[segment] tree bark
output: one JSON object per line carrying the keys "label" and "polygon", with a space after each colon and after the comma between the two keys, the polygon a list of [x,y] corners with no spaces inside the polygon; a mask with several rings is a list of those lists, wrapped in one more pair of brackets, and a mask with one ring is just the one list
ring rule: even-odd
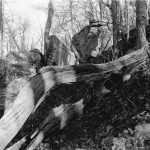
{"label": "tree bark", "polygon": [[136,26],[137,32],[136,36],[137,34],[137,39],[136,43],[137,47],[135,48],[139,49],[143,47],[147,42],[146,38],[146,34],[145,27],[147,23],[147,1],[145,0],[140,1],[142,0],[136,0]]}
{"label": "tree bark", "polygon": [[88,3],[89,8],[88,6],[89,10],[88,12],[89,14],[89,22],[94,20],[94,13],[93,4],[92,0],[89,0]]}
{"label": "tree bark", "polygon": [[99,80],[99,82],[103,84],[105,80],[109,78],[112,72],[123,69],[121,68],[125,66],[126,66],[131,68],[140,65],[138,64],[143,64],[149,57],[149,45],[148,45],[143,48],[130,54],[120,58],[120,59],[107,63],[104,64],[88,65],[69,66],[63,67],[45,67],[45,68],[41,70],[41,73],[31,78],[20,91],[15,99],[13,105],[0,120],[0,149],[4,149],[7,145],[14,137],[22,127],[30,115],[33,114],[40,104],[43,102],[48,91],[56,85],[59,85],[63,83],[67,83],[80,82],[90,83],[90,82],[95,80]]}
{"label": "tree bark", "polygon": [[103,21],[103,9],[102,0],[100,0],[98,1],[100,13],[100,21]]}
{"label": "tree bark", "polygon": [[52,24],[52,20],[54,12],[53,6],[51,0],[50,1],[48,5],[48,15],[45,28],[44,35],[44,52],[45,64],[46,66],[47,60],[47,51],[48,47],[47,46],[49,43],[49,39],[48,39],[50,31],[51,26]]}
{"label": "tree bark", "polygon": [[[42,141],[47,134],[49,130],[52,131],[58,129],[63,129],[69,123],[72,118],[81,114],[82,114],[83,109],[84,105],[83,104],[83,100],[81,100],[73,104],[70,104],[62,105],[53,109],[54,110],[50,110],[48,114],[45,118],[45,119],[35,131],[30,137],[30,143],[28,140],[28,145],[29,145],[27,149],[30,150],[34,150]],[[27,136],[26,136],[16,143],[7,149],[8,150],[19,150],[23,144],[25,144],[27,140]]]}
{"label": "tree bark", "polygon": [[114,48],[113,46],[114,54],[114,59],[117,59],[119,56],[119,52],[120,54],[118,46],[119,37],[119,33],[120,19],[120,1],[118,0],[112,0],[111,8],[111,12],[113,24],[113,44]]}
{"label": "tree bark", "polygon": [[[49,112],[48,116],[46,117],[44,121],[34,133],[32,134],[31,139],[32,139],[30,143],[31,143],[28,149],[29,150],[34,150],[35,147],[39,145],[46,134],[50,129],[50,131],[54,130],[55,127],[62,129],[67,125],[72,118],[78,115],[82,114],[83,106],[84,108],[83,101],[84,100],[81,100],[77,102],[78,103],[62,105],[58,107],[53,109],[53,110]],[[41,134],[43,135],[41,138]]]}
{"label": "tree bark", "polygon": [[127,41],[129,38],[129,10],[128,5],[129,5],[127,0],[125,0],[125,17],[126,29],[127,37]]}

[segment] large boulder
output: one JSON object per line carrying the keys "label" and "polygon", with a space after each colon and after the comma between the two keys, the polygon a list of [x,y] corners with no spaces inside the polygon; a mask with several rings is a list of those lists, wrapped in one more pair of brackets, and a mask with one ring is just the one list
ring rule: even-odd
{"label": "large boulder", "polygon": [[86,26],[79,32],[73,36],[71,44],[72,44],[75,49],[78,53],[81,59],[81,62],[84,63],[88,63],[87,60],[87,59],[91,54],[94,58],[95,57],[100,53],[105,50],[112,45],[112,38],[110,29],[107,29],[109,28],[98,23],[96,24],[98,25],[89,24],[91,25]]}
{"label": "large boulder", "polygon": [[31,49],[33,50],[29,51],[28,56],[28,60],[27,60],[30,65],[34,67],[35,67],[37,73],[41,67],[42,68],[45,64],[44,59],[44,58],[43,54],[39,51],[41,50],[34,48],[36,49]]}

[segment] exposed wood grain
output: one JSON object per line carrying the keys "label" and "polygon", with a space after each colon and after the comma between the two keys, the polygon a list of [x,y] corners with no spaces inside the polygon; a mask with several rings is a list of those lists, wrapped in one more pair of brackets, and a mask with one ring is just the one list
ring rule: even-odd
{"label": "exposed wood grain", "polygon": [[16,135],[23,125],[35,108],[38,105],[45,99],[43,98],[49,90],[57,84],[58,85],[62,83],[81,82],[79,81],[87,82],[98,79],[102,81],[107,78],[107,76],[111,74],[112,71],[116,71],[120,70],[123,66],[129,66],[133,67],[143,63],[148,59],[149,55],[148,56],[149,50],[149,46],[146,46],[140,50],[136,51],[117,60],[107,63],[103,64],[89,65],[79,65],[75,66],[57,67],[47,67],[41,70],[41,74],[39,74],[33,77],[29,80],[27,82],[24,87],[20,90],[11,109],[7,111],[5,115],[0,119],[0,150],[3,150],[7,145],[14,137]]}

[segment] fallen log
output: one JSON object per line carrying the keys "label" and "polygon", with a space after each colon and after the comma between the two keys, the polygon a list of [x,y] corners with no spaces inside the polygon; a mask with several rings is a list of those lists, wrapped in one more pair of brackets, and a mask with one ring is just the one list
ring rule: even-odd
{"label": "fallen log", "polygon": [[57,128],[59,129],[63,129],[73,117],[78,116],[81,114],[84,106],[83,104],[83,100],[81,100],[73,104],[70,104],[62,105],[51,110],[45,118],[45,119],[34,133],[30,136],[23,137],[22,139],[7,149],[8,150],[18,150],[22,148],[21,146],[26,142],[27,142],[27,139],[30,138],[30,142],[28,142],[28,146],[29,145],[27,149],[29,150],[33,150],[41,143],[44,138],[46,133],[48,133],[48,131],[52,131]]}
{"label": "fallen log", "polygon": [[110,76],[112,72],[116,72],[120,70],[125,66],[133,68],[133,67],[137,66],[146,62],[146,61],[149,57],[149,45],[148,45],[143,48],[130,54],[120,58],[120,59],[110,62],[104,64],[88,65],[69,66],[63,67],[47,67],[41,70],[41,71],[42,72],[28,80],[24,87],[22,88],[15,99],[15,101],[12,106],[0,120],[0,150],[3,150],[7,145],[14,137],[22,127],[30,115],[31,114],[35,112],[33,111],[39,107],[36,106],[39,106],[44,99],[48,91],[56,85],[58,85],[64,83],[80,82],[84,82],[88,83],[94,80],[99,80],[99,82],[102,82]]}
{"label": "fallen log", "polygon": [[49,112],[48,116],[46,117],[44,121],[39,127],[33,134],[31,137],[31,141],[29,147],[28,145],[28,150],[33,150],[41,143],[44,138],[45,134],[49,132],[47,131],[52,131],[57,128],[63,129],[68,123],[68,122],[76,116],[78,116],[83,113],[82,112],[84,106],[83,104],[83,100],[81,100],[76,103],[72,104],[62,105],[58,107],[53,109],[53,110]]}

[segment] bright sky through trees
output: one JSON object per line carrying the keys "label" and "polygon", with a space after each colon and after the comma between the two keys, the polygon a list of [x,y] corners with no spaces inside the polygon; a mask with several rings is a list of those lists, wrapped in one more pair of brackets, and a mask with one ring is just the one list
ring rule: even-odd
{"label": "bright sky through trees", "polygon": [[[24,18],[26,18],[29,22],[30,27],[29,32],[30,37],[31,39],[36,41],[41,31],[41,27],[44,30],[45,25],[47,16],[46,12],[46,8],[48,7],[49,0],[5,0],[4,3],[4,16],[8,18],[12,17],[12,16],[16,17],[16,16],[23,19]],[[60,0],[55,0],[54,3],[55,7],[57,5],[59,5]]]}

